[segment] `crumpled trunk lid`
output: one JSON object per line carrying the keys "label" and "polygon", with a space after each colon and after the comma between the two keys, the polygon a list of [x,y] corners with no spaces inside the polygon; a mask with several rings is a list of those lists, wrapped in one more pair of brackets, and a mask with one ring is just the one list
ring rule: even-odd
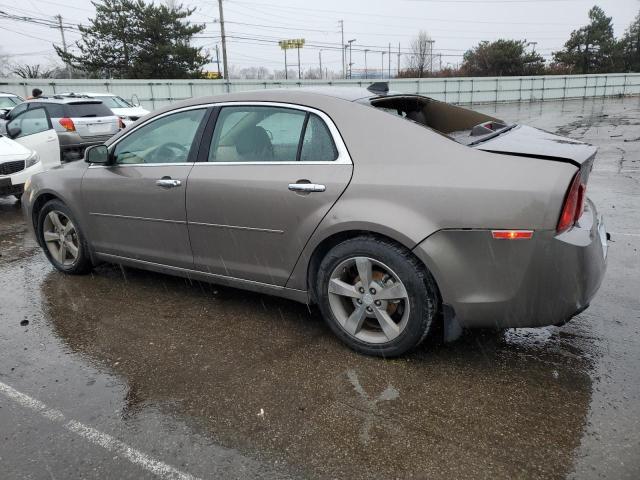
{"label": "crumpled trunk lid", "polygon": [[535,128],[523,125],[518,125],[485,141],[471,147],[488,152],[508,155],[541,158],[541,159],[571,163],[580,168],[584,164],[592,160],[597,151],[597,147],[589,144],[557,135]]}

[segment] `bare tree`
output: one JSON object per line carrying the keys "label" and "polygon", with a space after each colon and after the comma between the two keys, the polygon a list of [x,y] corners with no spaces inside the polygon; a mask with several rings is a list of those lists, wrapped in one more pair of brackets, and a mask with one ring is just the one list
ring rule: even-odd
{"label": "bare tree", "polygon": [[11,71],[10,67],[9,66],[9,55],[3,53],[1,49],[0,50],[0,77],[4,77],[8,76]]}
{"label": "bare tree", "polygon": [[23,65],[14,65],[12,72],[16,75],[24,79],[39,78],[50,78],[55,74],[55,69],[50,69],[38,64],[33,65],[25,64]]}
{"label": "bare tree", "polygon": [[409,59],[409,68],[418,78],[422,78],[429,69],[432,59],[432,53],[431,46],[432,40],[426,31],[421,30],[418,35],[412,40],[410,45],[411,53]]}

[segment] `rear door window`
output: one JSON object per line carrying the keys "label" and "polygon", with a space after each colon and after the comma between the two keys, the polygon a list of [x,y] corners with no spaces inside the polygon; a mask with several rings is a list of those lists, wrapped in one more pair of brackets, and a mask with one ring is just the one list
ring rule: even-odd
{"label": "rear door window", "polygon": [[209,162],[293,162],[297,160],[298,149],[306,116],[305,111],[281,107],[259,106],[240,106],[236,107],[223,107],[217,120],[209,155]]}
{"label": "rear door window", "polygon": [[323,120],[318,116],[314,114],[310,114],[306,127],[300,155],[300,161],[313,162],[335,161],[338,156],[338,152],[329,129]]}
{"label": "rear door window", "polygon": [[73,118],[94,117],[114,116],[111,110],[101,102],[84,102],[82,103],[70,103],[66,105],[69,117]]}

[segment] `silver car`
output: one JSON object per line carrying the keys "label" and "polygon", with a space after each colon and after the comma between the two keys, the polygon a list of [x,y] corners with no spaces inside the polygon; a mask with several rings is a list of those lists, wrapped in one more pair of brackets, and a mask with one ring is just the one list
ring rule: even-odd
{"label": "silver car", "polygon": [[67,97],[59,95],[50,97],[41,97],[26,101],[13,108],[4,118],[8,123],[26,110],[39,108],[44,108],[51,119],[52,126],[56,130],[60,145],[62,161],[71,161],[83,158],[84,150],[89,146],[102,144],[125,126],[122,120],[100,101],[89,97]]}
{"label": "silver car", "polygon": [[137,122],[104,144],[87,150],[85,159],[33,177],[23,196],[24,211],[46,255],[57,270],[73,274],[88,273],[97,262],[111,262],[280,296],[317,305],[333,332],[358,352],[388,357],[400,355],[421,343],[430,331],[442,331],[446,340],[455,340],[463,328],[531,327],[564,323],[588,306],[605,273],[607,245],[605,228],[585,190],[596,152],[592,146],[522,125],[508,125],[493,117],[417,95],[390,95],[379,84],[370,89],[270,90],[194,99],[170,106]]}

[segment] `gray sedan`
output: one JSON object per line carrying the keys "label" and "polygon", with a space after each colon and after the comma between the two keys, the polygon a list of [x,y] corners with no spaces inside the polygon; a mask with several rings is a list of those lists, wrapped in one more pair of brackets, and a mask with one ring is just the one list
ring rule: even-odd
{"label": "gray sedan", "polygon": [[89,148],[84,159],[33,177],[25,189],[23,207],[40,245],[55,268],[68,274],[88,273],[98,262],[111,262],[281,296],[297,301],[317,304],[332,331],[345,343],[359,352],[387,357],[401,355],[421,343],[430,331],[443,333],[445,340],[455,340],[463,328],[532,327],[564,323],[587,307],[601,284],[606,264],[607,245],[605,228],[585,190],[596,152],[592,146],[521,125],[508,125],[493,117],[417,95],[389,94],[382,84],[369,89],[270,90],[194,99],[167,107],[133,124],[103,145]]}

